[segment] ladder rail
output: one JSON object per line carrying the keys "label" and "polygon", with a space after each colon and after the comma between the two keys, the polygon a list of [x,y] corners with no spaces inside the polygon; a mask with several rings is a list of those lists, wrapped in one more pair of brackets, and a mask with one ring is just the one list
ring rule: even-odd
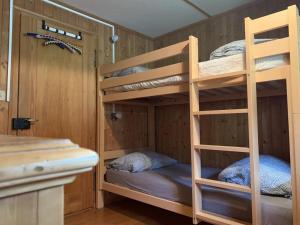
{"label": "ladder rail", "polygon": [[[213,78],[190,76],[190,82],[198,83],[199,90],[237,85],[247,83],[248,116],[249,142],[249,152],[251,167],[251,184],[252,206],[252,224],[257,225],[261,225],[261,215],[259,167],[258,131],[257,112],[257,102],[256,83],[264,82],[274,80],[285,79],[287,82],[287,91],[289,122],[290,152],[292,175],[293,199],[293,223],[298,225],[300,218],[298,211],[300,195],[297,187],[300,187],[300,180],[296,174],[300,172],[300,167],[296,166],[295,160],[299,155],[296,150],[300,148],[300,142],[296,140],[295,135],[299,133],[300,119],[300,105],[298,101],[300,95],[299,82],[300,81],[299,74],[299,53],[300,49],[299,38],[300,33],[299,28],[300,19],[297,7],[293,5],[282,11],[253,20],[249,18],[245,18],[246,56],[246,76],[239,77],[236,73],[231,79],[229,74],[224,74]],[[290,65],[259,72],[255,72],[255,59],[269,55],[275,55],[281,53],[290,53]],[[289,37],[258,45],[254,45],[254,35],[277,29],[283,27],[288,27],[289,31]],[[224,218],[220,215],[203,211],[196,212],[196,214],[194,209],[194,222],[202,220],[216,224],[228,225],[239,224],[245,223]],[[200,163],[200,158],[196,157],[199,151],[195,151],[203,148],[199,142],[192,142],[192,162],[193,166],[199,161]],[[191,122],[195,122],[195,118],[199,119],[200,114],[211,115],[222,114],[222,111],[200,112],[199,108],[191,112],[197,112],[191,118]],[[205,146],[211,150],[230,150],[219,146]],[[221,186],[220,183],[213,183],[209,181],[203,180],[199,182]],[[190,103],[200,99],[195,96],[190,98]],[[191,90],[195,91],[195,86],[191,85]],[[230,114],[235,111],[225,111]],[[193,200],[195,203],[195,197],[193,194]],[[191,135],[193,131],[191,127]]]}
{"label": "ladder rail", "polygon": [[[193,114],[194,111],[199,111],[199,100],[198,85],[192,81],[197,78],[199,74],[198,61],[198,39],[190,35],[189,40],[189,82],[190,80],[189,86],[190,108],[190,129],[191,143],[200,144],[200,125],[198,120]],[[193,145],[191,145],[192,170],[192,189],[193,211],[193,224],[197,224],[200,222],[196,215],[198,211],[202,211],[202,194],[200,188],[196,184],[195,177],[199,177],[201,174],[201,162],[199,157],[195,153]]]}
{"label": "ladder rail", "polygon": [[255,65],[254,51],[254,33],[251,29],[251,19],[246,17],[245,22],[245,27],[246,49],[246,59],[247,81],[247,92],[248,114],[248,129],[249,141],[250,155],[249,153],[250,161],[251,183],[252,212],[252,223],[256,225],[261,225],[261,200],[260,187],[259,164],[259,155],[258,132],[257,105],[257,98]]}
{"label": "ladder rail", "polygon": [[[200,81],[197,64],[196,57],[198,60],[198,53],[195,52],[195,48],[198,52],[197,46],[196,48],[197,39],[193,37],[190,37],[190,51],[189,55],[190,59],[190,108],[191,140],[192,170],[193,205],[193,220],[194,224],[197,224],[201,218],[202,208],[202,196],[201,189],[202,185],[209,185],[217,187],[251,193],[252,203],[252,224],[261,225],[260,181],[259,176],[259,156],[258,133],[257,106],[256,80],[255,75],[255,59],[253,54],[254,34],[250,29],[251,18],[246,18],[245,21],[246,51],[246,68],[247,100],[248,104],[246,109],[241,109],[211,110],[209,111],[200,111],[199,98],[199,89],[198,82]],[[250,160],[251,185],[249,188],[232,184],[224,184],[224,183],[207,179],[201,177],[201,150],[206,148],[207,150],[236,152],[240,151],[249,154]],[[224,146],[202,145],[200,139],[200,122],[199,117],[202,116],[213,115],[244,114],[244,113],[248,115],[249,147],[247,148]],[[220,76],[219,79],[226,79],[237,76],[237,74],[226,74],[226,76]]]}

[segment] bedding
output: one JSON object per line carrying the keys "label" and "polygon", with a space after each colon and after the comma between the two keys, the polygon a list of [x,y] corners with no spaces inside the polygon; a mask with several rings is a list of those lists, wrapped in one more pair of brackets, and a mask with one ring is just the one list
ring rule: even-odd
{"label": "bedding", "polygon": [[130,74],[132,74],[144,72],[150,69],[147,68],[142,66],[134,66],[136,67],[132,67],[121,70],[113,73],[112,76],[113,77],[119,77],[126,76]]}
{"label": "bedding", "polygon": [[[222,46],[211,53],[209,61],[199,62],[199,73],[203,76],[209,76],[240,71],[245,70],[246,66],[245,57],[245,40],[238,40],[240,41],[235,41]],[[107,92],[122,92],[145,89],[177,84],[185,82],[188,82],[188,78],[187,73],[183,75],[179,75],[163,78],[140,82],[132,84],[124,85],[112,88],[106,89]],[[256,71],[261,71],[269,69],[288,64],[289,60],[288,56],[284,54],[268,57],[256,59]],[[144,67],[139,66],[126,69],[113,74],[112,77],[107,79],[115,79],[116,77],[125,76],[129,74],[138,73],[143,72],[149,70]],[[255,39],[255,43],[259,43],[266,42],[272,39]]]}
{"label": "bedding", "polygon": [[[213,51],[210,55],[210,60],[224,57],[238,54],[245,53],[246,49],[246,45],[245,40],[237,40],[224,45],[220,47]],[[273,39],[256,39],[255,38],[254,43],[257,44],[265,42],[272,40]]]}
{"label": "bedding", "polygon": [[[202,62],[199,63],[199,73],[203,76],[208,76],[234,72],[245,70],[246,67],[245,56],[244,54],[236,54],[238,55],[234,55]],[[282,66],[288,64],[289,60],[287,55],[275,55],[277,56],[273,56],[266,58],[261,58],[256,60],[256,71],[261,71],[266,70],[280,66]]]}
{"label": "bedding", "polygon": [[[174,76],[158,79],[146,81],[144,81],[137,83],[119,86],[114,88],[107,89],[106,91],[110,91],[123,92],[136,90],[152,88],[165,86],[169,85],[173,85],[185,82],[188,82],[188,76],[185,76],[177,75],[175,76]],[[114,78],[108,78],[111,79],[116,79]]]}
{"label": "bedding", "polygon": [[118,170],[122,170],[130,172],[141,172],[146,170],[155,169],[171,165],[177,163],[177,160],[171,158],[165,155],[160,154],[153,151],[142,151],[140,152],[134,152],[118,158],[109,163],[107,167],[110,168]]}
{"label": "bedding", "polygon": [[[260,162],[260,179],[261,193],[266,194],[290,197],[292,193],[291,182],[291,170],[289,164],[279,159],[269,155],[261,155],[259,160]],[[249,157],[248,157],[234,163],[226,168],[220,173],[218,177],[221,181],[243,185],[250,186],[251,182],[250,162]]]}
{"label": "bedding", "polygon": [[[245,55],[243,54],[234,55],[225,57],[211,60],[202,62],[199,63],[199,73],[201,73],[201,76],[211,76],[220,74],[227,73],[235,72],[245,70],[246,65],[245,60]],[[163,86],[179,84],[179,83],[188,82],[188,75],[178,75],[174,76],[158,79],[140,82],[138,83],[130,84],[108,89],[105,91],[110,91],[123,92],[143,89],[159,87]],[[263,58],[256,60],[256,71],[261,71],[269,69],[288,64],[289,60],[288,56],[284,55],[279,55],[270,57],[266,58]],[[114,76],[108,79],[116,79]]]}
{"label": "bedding", "polygon": [[[106,181],[118,185],[155,196],[182,203],[186,205],[192,205],[191,174],[191,169],[190,165],[182,164],[178,163],[170,166],[138,173],[133,173],[108,169],[106,173]],[[226,190],[205,186],[202,187],[203,201],[203,209],[208,211],[233,217],[234,218],[247,221],[251,221],[251,198],[249,194]],[[290,199],[270,196],[262,196],[262,201],[263,225],[292,225],[292,202]],[[202,177],[209,178],[217,178],[217,174],[221,171],[219,169],[211,168],[202,168]]]}

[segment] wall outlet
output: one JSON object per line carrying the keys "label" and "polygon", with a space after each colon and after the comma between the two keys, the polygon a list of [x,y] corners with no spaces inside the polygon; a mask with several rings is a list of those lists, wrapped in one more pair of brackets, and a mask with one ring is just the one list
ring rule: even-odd
{"label": "wall outlet", "polygon": [[6,92],[4,90],[0,90],[0,101],[5,101],[6,97]]}

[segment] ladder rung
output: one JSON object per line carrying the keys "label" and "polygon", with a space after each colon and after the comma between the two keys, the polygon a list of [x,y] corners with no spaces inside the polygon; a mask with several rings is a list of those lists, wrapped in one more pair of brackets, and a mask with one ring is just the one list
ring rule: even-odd
{"label": "ladder rung", "polygon": [[233,78],[243,76],[247,75],[246,74],[246,70],[242,70],[242,71],[233,72],[229,73],[227,73],[216,75],[200,75],[200,77],[193,80],[193,82],[197,82],[195,83],[206,81],[216,80],[220,79]]}
{"label": "ladder rung", "polygon": [[234,114],[243,114],[248,113],[248,109],[246,108],[244,109],[234,109],[218,110],[211,110],[203,111],[199,111],[192,113],[196,116],[207,115],[217,115]]}
{"label": "ladder rung", "polygon": [[251,188],[247,186],[243,185],[241,185],[230,183],[214,180],[202,178],[194,180],[196,183],[202,185],[207,185],[219,188],[221,188],[225,189],[238,191],[247,193],[251,193]]}
{"label": "ladder rung", "polygon": [[204,149],[202,150],[222,151],[233,152],[249,153],[250,151],[250,149],[246,147],[227,146],[211,145],[204,145],[200,144],[202,145],[195,145],[194,148],[198,150]]}
{"label": "ladder rung", "polygon": [[196,215],[197,219],[202,220],[209,223],[221,225],[249,225],[249,223],[238,220],[233,218],[229,218],[221,215],[213,214],[215,213],[210,213],[203,211],[201,212],[197,212]]}

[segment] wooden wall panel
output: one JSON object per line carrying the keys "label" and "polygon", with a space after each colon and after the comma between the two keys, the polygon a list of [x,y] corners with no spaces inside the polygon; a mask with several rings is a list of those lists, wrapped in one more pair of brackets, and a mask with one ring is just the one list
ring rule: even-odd
{"label": "wooden wall panel", "polygon": [[155,113],[156,123],[156,145],[157,151],[161,153],[166,154],[181,161],[190,163],[191,158],[190,153],[190,138],[189,115],[189,104],[182,104],[180,105],[160,106],[156,107]]}
{"label": "wooden wall panel", "polygon": [[[290,5],[295,4],[300,5],[299,1],[295,0],[259,0],[236,9],[194,24],[159,37],[154,40],[154,48],[156,49],[185,40],[187,40],[189,35],[193,35],[199,38],[199,57],[201,62],[209,59],[209,55],[212,51],[221,46],[232,41],[237,40],[244,39],[244,18],[247,17],[255,18],[259,17],[285,9]],[[268,33],[268,34],[263,37],[279,37],[286,36],[287,32],[286,28],[278,31]],[[155,65],[158,65],[166,64],[170,62],[170,61],[161,62]]]}
{"label": "wooden wall panel", "polygon": [[[7,75],[6,77],[7,69],[7,54],[8,26],[8,14],[8,1],[1,1],[0,4],[0,57],[0,91],[2,92],[6,92],[6,81]],[[8,103],[0,100],[0,133],[6,133],[8,128]]]}
{"label": "wooden wall panel", "polygon": [[[159,37],[154,39],[154,49],[161,48],[182,41],[187,40],[189,35],[193,35],[199,38],[199,55],[200,61],[208,60],[211,52],[221,46],[232,41],[244,39],[244,17],[256,18],[285,9],[290,5],[296,4],[300,7],[299,1],[295,0],[260,0],[200,22],[191,25]],[[270,154],[271,153],[288,161],[289,157],[288,149],[289,145],[288,140],[288,131],[286,102],[285,97],[270,97],[268,98],[260,98],[259,101],[260,147],[261,153]],[[189,141],[186,136],[189,131],[184,124],[188,122],[188,106],[181,105],[179,106],[164,106],[156,109],[156,121],[157,125],[156,134],[158,151],[168,154],[184,162],[190,162]],[[234,145],[243,146],[247,145],[247,122],[246,117],[240,116],[235,117],[229,116],[216,116],[213,118],[206,118],[201,120],[201,133],[202,141],[208,143]],[[225,166],[236,160],[240,159],[244,155],[227,153],[216,154],[205,151],[203,157],[205,160],[203,165],[212,165]],[[219,104],[211,103],[206,103],[201,105],[202,109],[210,107],[235,107],[245,105],[245,101],[232,101]],[[283,37],[287,35],[287,29],[281,29],[267,33],[262,37],[273,38]],[[181,57],[174,57],[169,59],[155,63],[155,67],[178,62]],[[182,118],[186,121],[177,122],[177,118]]]}
{"label": "wooden wall panel", "polygon": [[[98,67],[104,63],[111,63],[111,44],[109,40],[111,33],[110,29],[101,25],[96,24],[88,20],[44,3],[40,0],[15,0],[15,5],[16,11],[31,15],[40,19],[43,18],[54,23],[68,27],[72,30],[79,30],[94,36],[97,39],[95,43],[90,43],[90,47],[95,49],[95,53],[98,57]],[[74,134],[83,132],[87,133],[77,143],[84,147],[96,150],[96,72],[94,77],[87,76],[83,80],[79,77],[71,82],[77,82],[75,86],[81,86],[83,90],[77,90],[82,92],[84,101],[83,110],[80,110],[81,114],[82,122],[79,129],[72,127],[70,132]],[[71,213],[86,209],[94,206],[94,173],[90,173],[79,176],[74,183],[66,186],[66,190],[65,197],[67,201],[65,209],[65,213]],[[116,25],[116,32],[119,36],[120,40],[116,45],[116,58],[119,60],[142,53],[153,49],[153,43],[152,39],[120,26]],[[1,31],[0,36],[1,50],[0,79],[0,89],[6,89],[7,55],[8,15],[8,10],[9,0],[0,1],[0,25]],[[11,117],[18,115],[18,102],[13,101],[9,104],[0,100],[0,133],[5,134],[16,134],[11,129],[10,125]],[[133,135],[128,135],[120,141],[119,138],[109,142],[112,147],[135,146],[145,145],[144,144],[146,138],[136,139],[137,133]],[[13,90],[13,94],[18,95],[18,70],[19,44],[18,37],[14,36],[14,55],[13,59],[14,65]],[[124,107],[119,107],[118,110],[124,110],[125,117],[143,119],[146,114],[144,109],[139,107],[137,109]],[[135,122],[130,125],[134,132],[147,133],[147,119],[144,124]],[[107,132],[113,133],[109,129],[116,131],[122,131],[126,130],[127,123],[112,123],[108,128]],[[93,65],[95,59],[93,55],[87,64],[87,68],[83,68],[84,72],[90,70],[90,65]],[[16,15],[14,31],[18,32],[20,24],[18,22],[19,15]],[[66,89],[71,89],[72,83],[65,82],[64,84]],[[78,111],[78,106],[75,104],[69,106]],[[131,111],[138,112],[132,114]]]}
{"label": "wooden wall panel", "polygon": [[[266,97],[258,99],[259,142],[260,150],[260,154],[270,154],[283,159],[289,162],[289,145],[288,128],[287,107],[286,96],[277,96],[275,97]],[[158,152],[164,153],[176,158],[182,162],[190,163],[189,116],[189,108],[187,104],[182,105],[160,106],[156,108],[156,140]],[[236,146],[248,146],[248,127],[246,115],[219,115],[217,116],[207,116],[201,118],[201,142],[205,144],[210,144]],[[203,151],[203,165],[212,166],[224,167],[235,161],[240,159],[246,155],[241,154],[224,152],[218,153]],[[201,103],[200,107],[204,110],[215,109],[238,108],[242,108],[246,106],[246,100],[230,100],[232,101],[213,102]]]}
{"label": "wooden wall panel", "polygon": [[148,143],[148,120],[147,122],[148,114],[148,110],[147,106],[140,106],[118,105],[115,106],[116,112],[122,113],[122,118],[115,121],[111,120],[112,105],[107,105],[105,117],[106,121],[105,132],[105,151],[123,149],[135,149],[140,148],[147,147]]}

